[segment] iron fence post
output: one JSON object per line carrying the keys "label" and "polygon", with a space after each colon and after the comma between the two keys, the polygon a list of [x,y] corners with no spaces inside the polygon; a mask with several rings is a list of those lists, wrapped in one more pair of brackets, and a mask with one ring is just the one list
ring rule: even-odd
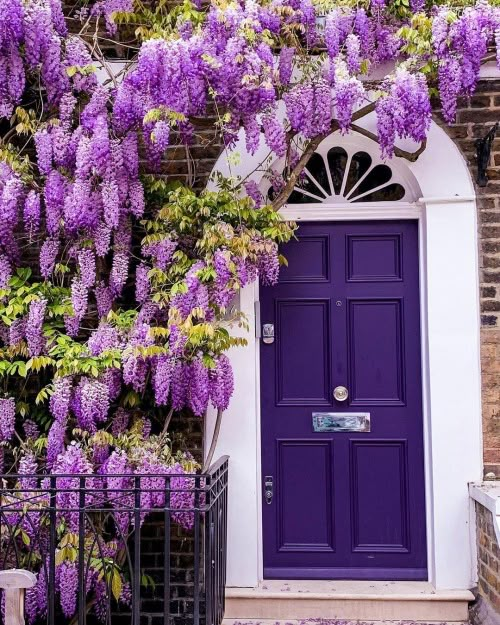
{"label": "iron fence post", "polygon": [[205,625],[213,625],[213,563],[213,527],[212,504],[211,494],[212,482],[212,475],[207,474],[205,481],[205,545],[204,565],[205,575],[205,615],[206,621]]}
{"label": "iron fence post", "polygon": [[170,477],[165,477],[164,499],[164,556],[163,569],[164,591],[163,602],[164,606],[163,611],[163,619],[164,625],[169,625],[170,609],[170,543],[171,521],[171,512],[170,508],[171,502],[171,484]]}
{"label": "iron fence post", "polygon": [[133,625],[140,625],[140,607],[141,565],[141,547],[140,543],[141,533],[141,495],[140,491],[141,481],[140,476],[134,476],[134,565],[133,580],[134,584],[133,599]]}
{"label": "iron fence post", "polygon": [[194,505],[194,594],[193,619],[194,625],[199,625],[200,619],[200,578],[199,574],[200,564],[200,514],[199,509],[200,505],[200,477],[196,475],[195,480]]}
{"label": "iron fence post", "polygon": [[78,625],[85,625],[86,617],[86,611],[85,572],[84,568],[85,564],[85,534],[84,530],[85,516],[85,477],[80,475],[79,484],[79,510],[78,514],[79,518],[78,553],[78,582],[79,586],[78,607]]}
{"label": "iron fence post", "polygon": [[48,617],[49,625],[55,625],[55,567],[56,537],[56,524],[57,520],[56,499],[56,477],[51,475],[50,480],[49,523],[50,523],[49,535],[48,582]]}

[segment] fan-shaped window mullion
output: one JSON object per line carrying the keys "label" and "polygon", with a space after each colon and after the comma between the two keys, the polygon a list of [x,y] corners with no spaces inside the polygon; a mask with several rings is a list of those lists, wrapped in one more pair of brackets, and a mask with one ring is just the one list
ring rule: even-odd
{"label": "fan-shaped window mullion", "polygon": [[324,198],[322,201],[327,198],[329,194],[314,176],[314,175],[310,173],[307,169],[304,169],[304,171],[307,176],[316,187],[324,194]]}
{"label": "fan-shaped window mullion", "polygon": [[345,197],[346,200],[351,201],[352,198],[353,200],[353,194],[356,195],[356,190],[363,182],[371,172],[376,166],[377,165],[376,163],[372,163],[372,164],[368,169],[353,186],[349,192]]}
{"label": "fan-shaped window mullion", "polygon": [[[324,202],[329,195],[317,179],[321,177],[321,170],[318,177],[318,162],[319,160],[320,167],[324,169],[324,165],[321,156],[315,154],[310,160],[306,168],[304,168],[298,181],[294,188],[298,192],[309,196],[320,202]],[[326,176],[324,176],[325,183],[327,181]],[[311,171],[311,164],[313,165],[313,169]]]}
{"label": "fan-shaped window mullion", "polygon": [[295,186],[293,190],[301,194],[315,199],[319,201],[317,202],[323,203],[325,200],[325,198],[314,194],[300,187],[296,186]]}
{"label": "fan-shaped window mullion", "polygon": [[372,157],[367,153],[363,151],[354,152],[350,162],[350,166],[348,171],[343,195],[347,196],[358,182],[372,165],[373,161]]}
{"label": "fan-shaped window mullion", "polygon": [[378,190],[369,192],[367,196],[360,197],[362,199],[354,198],[351,203],[363,202],[365,203],[378,202],[397,202],[403,199],[406,193],[405,189],[401,184],[392,182]]}
{"label": "fan-shaped window mullion", "polygon": [[333,180],[330,169],[328,161],[324,156],[322,156],[325,164],[326,174],[327,172],[327,177],[330,188],[332,191],[332,195],[336,194],[335,193],[333,182]]}
{"label": "fan-shaped window mullion", "polygon": [[329,195],[323,188],[315,176],[311,172],[309,168],[305,167],[302,172],[306,179],[302,178],[302,182],[304,183],[304,187],[300,186],[300,177],[299,180],[299,188],[303,190],[303,191],[307,189],[311,194],[316,195],[323,194],[323,202]]}
{"label": "fan-shaped window mullion", "polygon": [[[392,167],[376,158],[366,151],[347,148],[335,145],[326,152],[315,152],[310,158],[299,180],[288,198],[289,204],[318,204],[331,202],[336,203],[344,202],[348,203],[363,202],[396,202],[405,198],[408,192],[405,185],[398,182],[399,177]],[[271,188],[267,193],[271,200],[274,193]]]}
{"label": "fan-shaped window mullion", "polygon": [[394,184],[392,180],[375,187],[370,189],[359,195],[356,195],[353,199],[352,197],[348,198],[347,198],[349,202],[358,201],[366,196],[370,195],[380,190],[390,186]]}
{"label": "fan-shaped window mullion", "polygon": [[298,192],[293,189],[288,199],[288,203],[293,204],[316,204],[317,200],[309,197],[305,195],[301,192]]}
{"label": "fan-shaped window mullion", "polygon": [[339,195],[344,198],[345,192],[345,188],[347,183],[349,171],[351,166],[352,160],[352,154],[348,154],[348,156],[344,172],[344,174],[343,178]]}

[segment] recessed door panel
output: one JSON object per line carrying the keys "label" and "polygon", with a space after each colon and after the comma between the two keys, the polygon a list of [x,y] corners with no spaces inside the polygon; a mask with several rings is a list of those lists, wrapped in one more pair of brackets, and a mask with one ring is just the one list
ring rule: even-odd
{"label": "recessed door panel", "polygon": [[419,290],[417,222],[407,221],[299,223],[298,240],[282,249],[290,264],[277,286],[260,288],[261,323],[274,325],[274,341],[260,342],[263,495],[263,545],[264,577],[278,579],[334,579],[427,580]]}
{"label": "recessed door panel", "polygon": [[309,283],[329,281],[329,235],[317,236],[306,235],[297,237],[297,240],[292,240],[287,246],[287,257],[288,265],[281,268],[279,279],[280,283],[301,282]]}
{"label": "recessed door panel", "polygon": [[402,276],[401,237],[397,234],[380,235],[348,236],[347,241],[347,280],[361,282],[377,282],[401,280]]}
{"label": "recessed door panel", "polygon": [[407,448],[406,441],[370,441],[356,440],[351,442],[350,456],[351,482],[352,524],[353,549],[357,551],[380,552],[409,552],[409,512],[407,503],[408,491],[406,462],[407,464]]}
{"label": "recessed door panel", "polygon": [[330,363],[330,339],[329,300],[311,299],[276,300],[276,318],[278,322],[275,329],[278,351],[278,357],[276,361],[277,403],[282,406],[291,405],[329,405],[329,390],[328,386]]}
{"label": "recessed door panel", "polygon": [[349,383],[353,405],[387,405],[404,403],[405,364],[403,356],[403,331],[402,299],[382,299],[375,298],[362,300],[348,300]]}
{"label": "recessed door panel", "polygon": [[[279,512],[278,520],[279,542],[280,551],[306,552],[311,551],[333,551],[333,513],[334,497],[332,477],[332,442],[328,440],[280,440],[278,444],[278,472],[277,493],[279,500],[277,504]],[[305,466],[308,470],[304,471]]]}

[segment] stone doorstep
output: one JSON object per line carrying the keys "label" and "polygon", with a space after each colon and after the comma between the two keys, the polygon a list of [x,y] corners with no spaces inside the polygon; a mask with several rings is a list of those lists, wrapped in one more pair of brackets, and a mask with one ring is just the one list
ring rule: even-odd
{"label": "stone doorstep", "polygon": [[326,621],[400,622],[405,621],[424,623],[464,623],[468,621],[468,604],[475,598],[469,590],[436,591],[431,584],[424,582],[325,581],[266,581],[256,588],[227,588],[225,618],[229,622],[240,623],[244,625],[248,622],[266,625],[279,621],[284,621],[293,623],[311,619],[320,623]]}

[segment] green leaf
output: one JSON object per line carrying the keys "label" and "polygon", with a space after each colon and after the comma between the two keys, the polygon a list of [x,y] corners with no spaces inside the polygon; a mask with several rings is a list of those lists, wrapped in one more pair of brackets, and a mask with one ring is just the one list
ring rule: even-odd
{"label": "green leaf", "polygon": [[120,574],[119,574],[118,570],[114,569],[112,574],[111,587],[112,592],[114,597],[117,602],[121,595],[123,586]]}
{"label": "green leaf", "polygon": [[16,364],[18,364],[17,371],[18,369],[18,373],[21,377],[26,378],[27,374],[27,370],[26,363],[23,361],[21,361]]}

